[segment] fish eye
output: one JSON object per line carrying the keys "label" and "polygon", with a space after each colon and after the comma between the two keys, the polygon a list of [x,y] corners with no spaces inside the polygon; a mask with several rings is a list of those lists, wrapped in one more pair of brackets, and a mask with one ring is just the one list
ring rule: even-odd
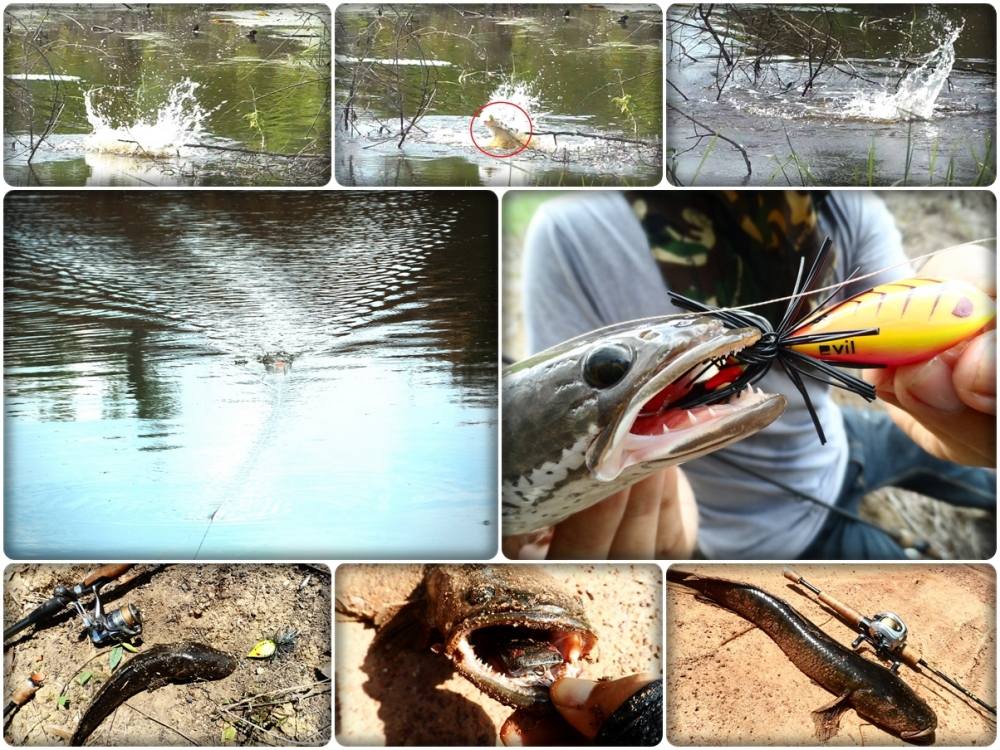
{"label": "fish eye", "polygon": [[633,353],[629,348],[621,344],[601,345],[588,353],[583,368],[583,374],[587,383],[596,388],[603,389],[613,386],[622,380],[631,367],[633,359]]}

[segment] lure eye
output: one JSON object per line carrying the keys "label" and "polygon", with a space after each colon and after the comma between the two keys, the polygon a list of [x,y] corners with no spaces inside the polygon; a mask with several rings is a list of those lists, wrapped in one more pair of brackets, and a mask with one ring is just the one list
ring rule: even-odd
{"label": "lure eye", "polygon": [[603,389],[613,386],[622,380],[631,367],[633,359],[633,352],[627,347],[620,344],[601,345],[593,350],[588,354],[583,367],[584,378],[588,384],[596,388]]}

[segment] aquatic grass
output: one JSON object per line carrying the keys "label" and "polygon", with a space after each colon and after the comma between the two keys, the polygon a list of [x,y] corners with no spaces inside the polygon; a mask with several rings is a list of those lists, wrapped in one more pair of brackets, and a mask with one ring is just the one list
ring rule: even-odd
{"label": "aquatic grass", "polygon": [[912,160],[914,151],[912,133],[912,120],[908,120],[907,125],[907,146],[904,173],[902,180],[902,184],[907,185],[909,181],[910,172],[912,164]]}
{"label": "aquatic grass", "polygon": [[784,131],[787,143],[791,154],[790,158],[799,173],[799,179],[802,186],[812,184],[816,184],[817,180],[811,171],[807,163],[799,156],[792,143],[786,127]]}
{"label": "aquatic grass", "polygon": [[948,167],[945,176],[945,184],[950,187],[954,184],[955,168],[955,159],[953,153],[949,158]]}
{"label": "aquatic grass", "polygon": [[714,150],[718,138],[718,134],[713,134],[705,150],[693,175],[692,176],[690,184],[695,185],[702,169],[707,159]]}
{"label": "aquatic grass", "polygon": [[866,166],[867,186],[872,187],[874,183],[876,161],[875,154],[876,153],[874,136],[873,135],[868,152]]}
{"label": "aquatic grass", "polygon": [[[979,169],[974,185],[979,186],[992,184],[995,178],[995,170],[991,170],[989,166],[990,162],[990,155],[993,151],[993,136],[991,132],[986,132],[984,139],[984,153],[981,162],[977,157],[973,148],[970,143],[970,149],[974,162],[978,165]],[[989,170],[990,175],[987,181],[986,177]]]}
{"label": "aquatic grass", "polygon": [[928,170],[929,177],[928,181],[928,185],[931,186],[934,184],[934,179],[936,171],[936,165],[938,153],[940,137],[939,136],[934,139],[931,149]]}
{"label": "aquatic grass", "polygon": [[777,166],[771,173],[768,179],[769,183],[773,183],[779,171],[780,171],[785,180],[786,184],[791,185],[792,183],[785,169],[788,162],[784,162],[775,155],[772,155],[772,160],[776,162]]}

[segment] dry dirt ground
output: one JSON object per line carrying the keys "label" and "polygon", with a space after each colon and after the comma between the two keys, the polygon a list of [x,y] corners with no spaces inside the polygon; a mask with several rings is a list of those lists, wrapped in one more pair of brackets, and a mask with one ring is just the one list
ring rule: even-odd
{"label": "dry dirt ground", "polygon": [[[497,732],[513,709],[490,698],[453,670],[448,659],[425,648],[373,648],[375,629],[360,621],[352,612],[371,611],[403,602],[423,577],[421,565],[347,565],[337,569],[336,592],[338,612],[336,626],[336,737],[344,745],[497,745]],[[543,569],[578,594],[598,640],[595,656],[587,661],[581,676],[592,679],[615,678],[638,672],[662,673],[661,569],[651,565],[547,565]]]}
{"label": "dry dirt ground", "polygon": [[[667,736],[676,745],[817,745],[811,711],[830,703],[833,696],[797,669],[772,640],[745,619],[725,609],[700,601],[685,586],[667,583]],[[909,641],[932,666],[953,678],[991,705],[996,705],[996,579],[991,566],[904,564],[900,565],[794,565],[799,575],[834,597],[869,616],[887,610],[896,612],[909,625]],[[939,718],[935,745],[989,746],[996,736],[995,718],[930,674],[919,674],[902,665],[899,674],[932,708]],[[849,647],[855,634],[821,605],[805,596],[782,575],[781,565],[706,565],[678,564],[677,569],[754,584],[785,600],[837,641]],[[901,745],[906,743],[868,723],[851,710],[842,715],[839,732],[826,743],[834,745]]]}
{"label": "dry dirt ground", "polygon": [[[329,739],[331,722],[330,682],[330,574],[325,566],[241,564],[223,565],[139,565],[107,587],[101,598],[110,610],[131,602],[141,610],[145,628],[138,641],[140,653],[156,644],[196,641],[237,657],[237,671],[220,681],[170,685],[134,696],[104,721],[91,736],[89,745],[220,745],[227,726],[237,730],[227,744],[276,745],[322,745]],[[47,627],[22,631],[5,644],[5,701],[12,685],[36,670],[45,676],[44,685],[5,728],[4,738],[13,745],[65,745],[95,693],[110,677],[110,648],[98,649],[81,637],[81,618],[68,608]],[[50,597],[56,584],[70,585],[82,580],[95,565],[8,565],[4,578],[5,625],[10,625]],[[294,648],[289,654],[259,661],[245,656],[256,642],[290,627],[300,631]],[[89,670],[94,676],[81,686],[79,678]],[[61,693],[69,698],[65,708],[58,705]],[[125,652],[119,671],[133,655]]]}

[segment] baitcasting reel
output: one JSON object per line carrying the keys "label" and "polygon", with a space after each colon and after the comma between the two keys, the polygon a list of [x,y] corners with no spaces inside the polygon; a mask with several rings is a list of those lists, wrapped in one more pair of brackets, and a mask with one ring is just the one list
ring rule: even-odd
{"label": "baitcasting reel", "polygon": [[857,625],[860,634],[852,644],[852,648],[857,649],[861,643],[866,642],[870,644],[881,659],[890,662],[890,671],[897,672],[902,660],[901,655],[905,648],[908,631],[905,624],[900,616],[889,611],[875,614],[872,618],[861,617]]}

